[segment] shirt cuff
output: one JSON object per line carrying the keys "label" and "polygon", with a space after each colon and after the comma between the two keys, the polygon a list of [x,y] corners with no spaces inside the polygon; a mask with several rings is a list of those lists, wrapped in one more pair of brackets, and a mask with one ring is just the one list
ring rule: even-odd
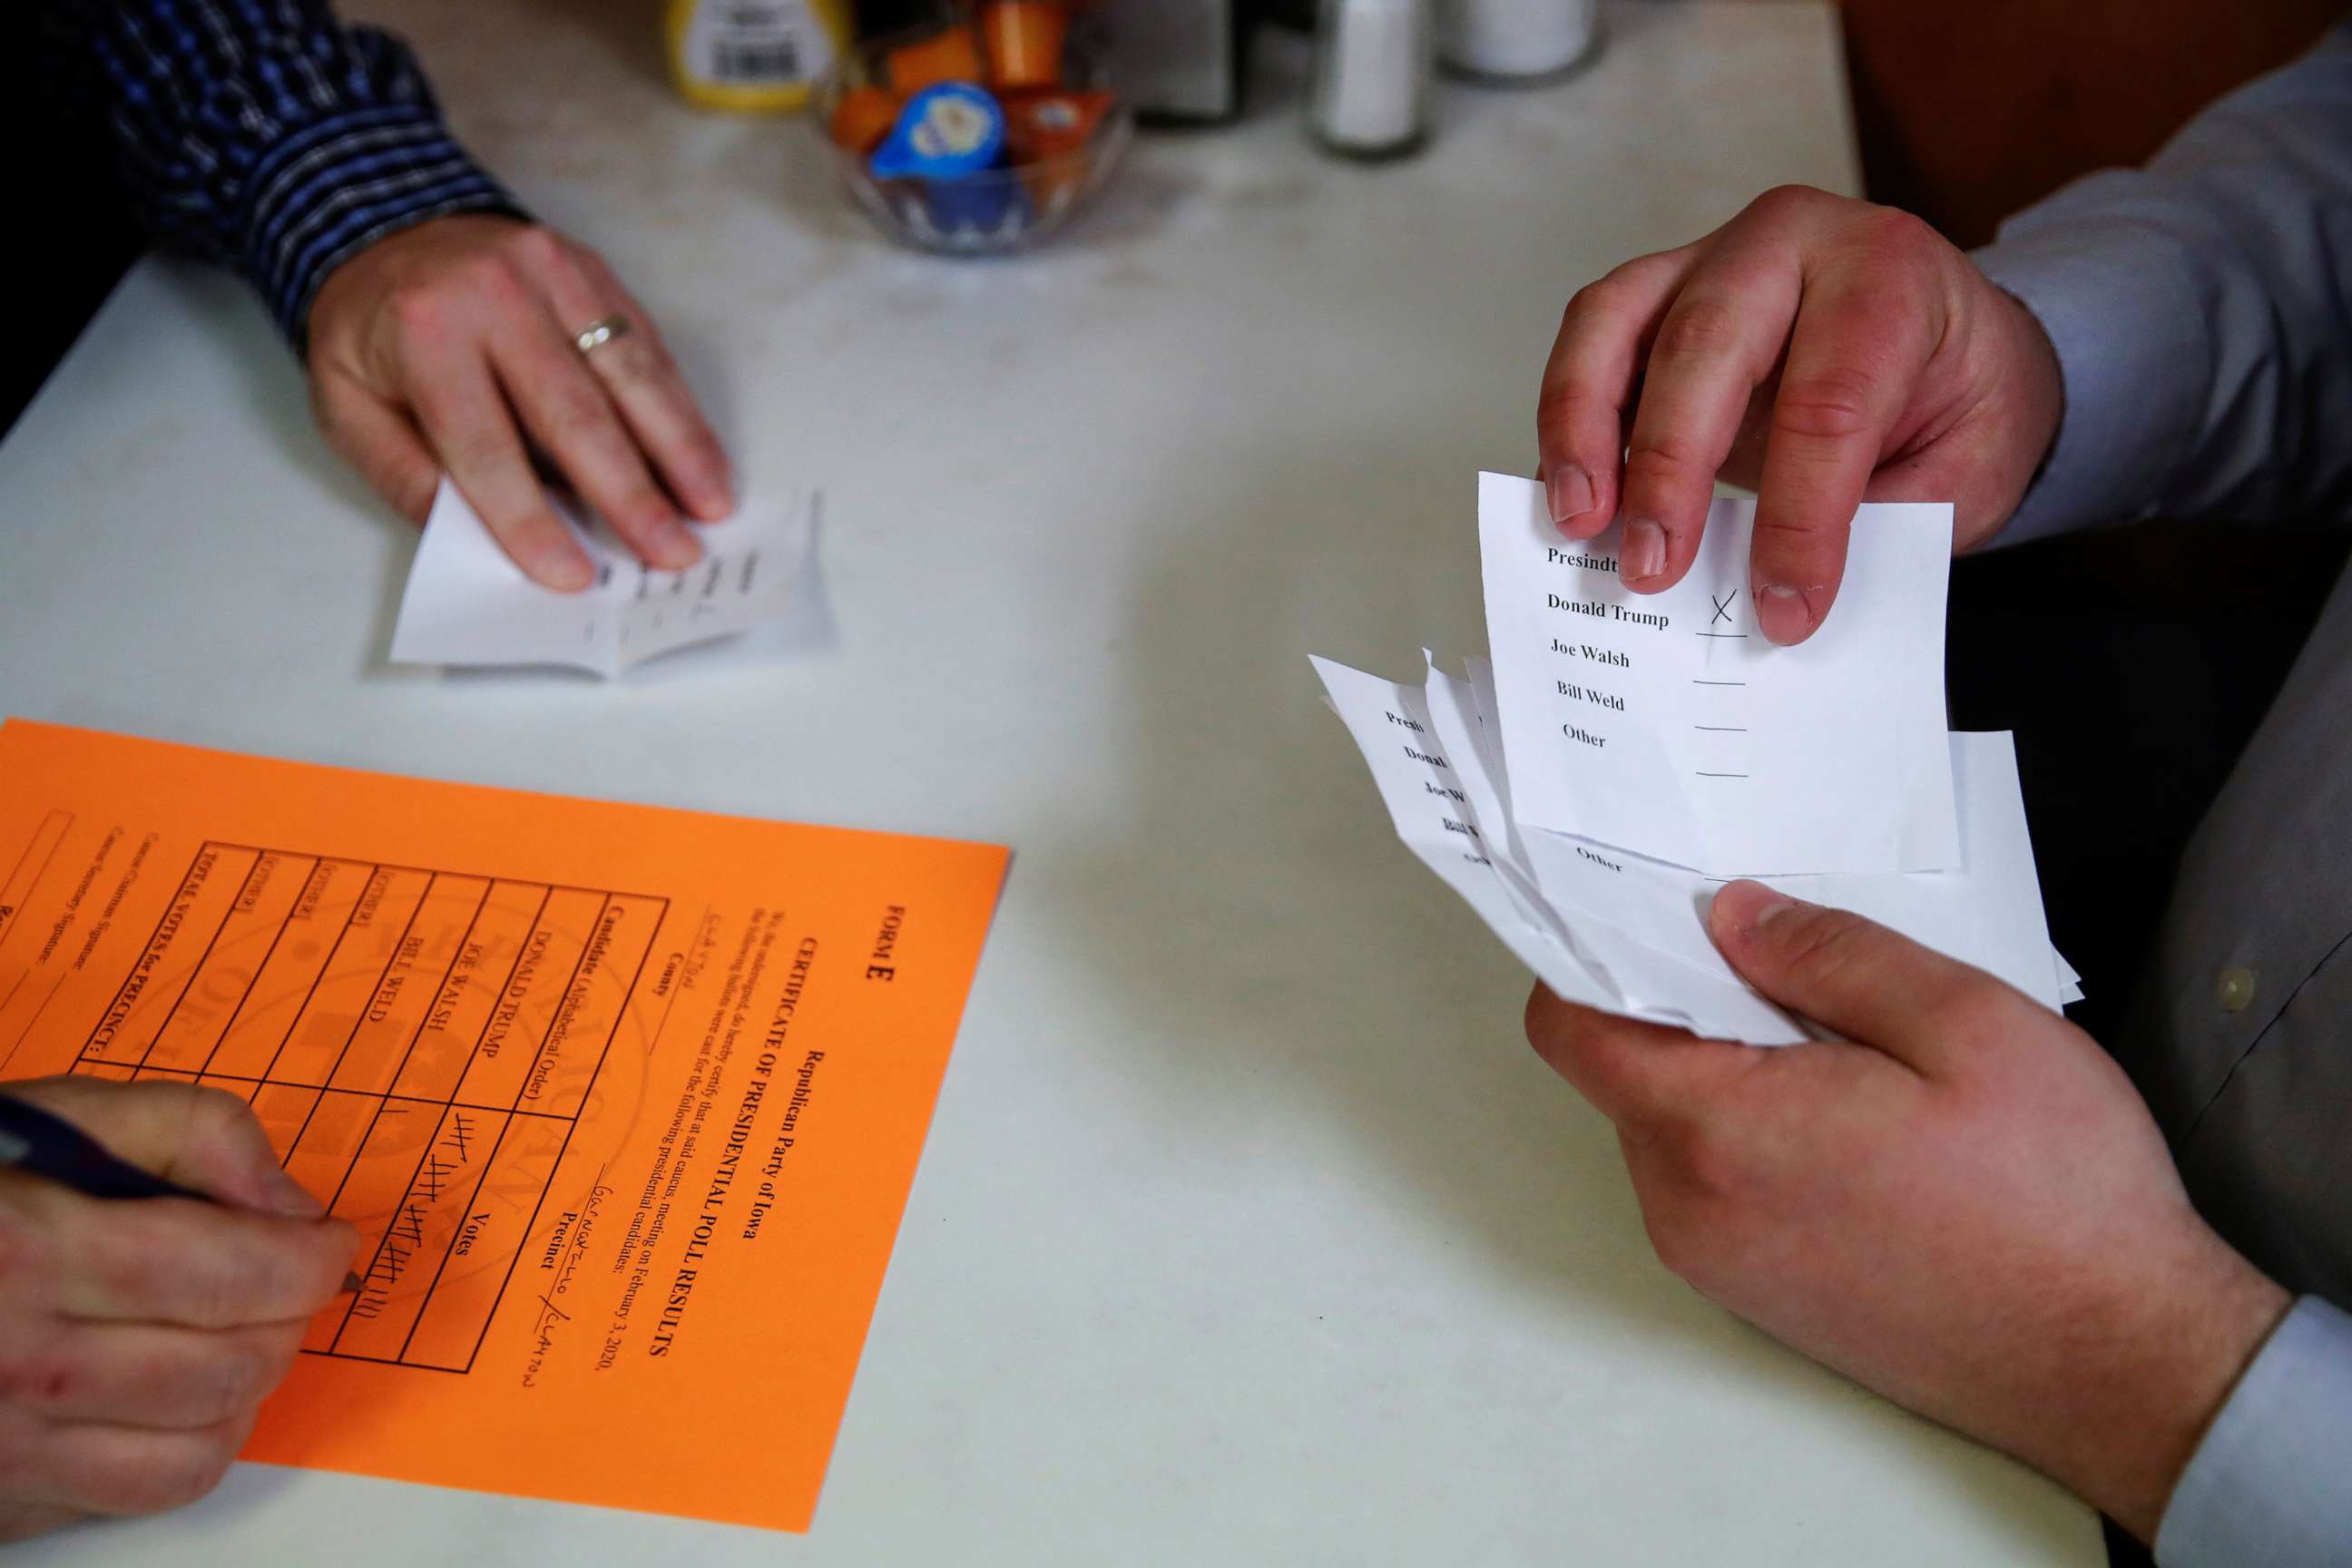
{"label": "shirt cuff", "polygon": [[2021,542],[2095,524],[2141,521],[2157,511],[2174,467],[2196,437],[2199,414],[2190,368],[2206,363],[2206,317],[2189,279],[2170,265],[2169,247],[2159,236],[2106,226],[2072,228],[2062,222],[2049,228],[2009,226],[1996,244],[1970,254],[1979,271],[2032,312],[2052,342],[2061,367],[2064,401],[2059,430],[2046,462],[1995,543]]}
{"label": "shirt cuff", "polygon": [[432,217],[466,211],[529,216],[508,192],[467,155],[427,105],[406,101],[341,112],[307,125],[274,145],[247,183],[244,264],[288,337],[301,346],[310,305],[320,284],[337,265],[371,243]]}
{"label": "shirt cuff", "polygon": [[2339,1568],[2352,1561],[2352,1317],[2315,1297],[2299,1300],[2242,1375],[2180,1478],[2165,1511],[2156,1543],[2156,1558],[2164,1568]]}

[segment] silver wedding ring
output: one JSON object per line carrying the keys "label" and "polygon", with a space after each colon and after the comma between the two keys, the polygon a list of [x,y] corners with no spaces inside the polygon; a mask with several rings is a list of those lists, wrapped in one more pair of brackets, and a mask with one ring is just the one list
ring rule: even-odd
{"label": "silver wedding ring", "polygon": [[615,314],[596,319],[576,335],[575,345],[583,357],[606,343],[627,335],[634,329],[631,321],[625,315]]}

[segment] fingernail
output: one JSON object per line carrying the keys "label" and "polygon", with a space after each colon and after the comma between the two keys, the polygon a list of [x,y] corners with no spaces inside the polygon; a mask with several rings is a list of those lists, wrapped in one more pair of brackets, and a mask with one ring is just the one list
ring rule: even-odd
{"label": "fingernail", "polygon": [[722,521],[732,513],[737,505],[732,473],[723,466],[699,479],[697,485],[696,515],[705,521]]}
{"label": "fingernail", "polygon": [[541,552],[532,574],[546,585],[562,592],[578,592],[589,586],[593,577],[593,568],[584,555],[577,548],[560,544]]}
{"label": "fingernail", "polygon": [[1725,884],[1717,896],[1723,916],[1736,929],[1743,928],[1751,932],[1762,931],[1768,925],[1800,907],[1801,902],[1766,885],[1744,879]]}
{"label": "fingernail", "polygon": [[1623,579],[1629,581],[1652,577],[1664,572],[1666,564],[1665,536],[1660,524],[1647,520],[1638,520],[1627,523],[1621,556],[1621,573]]}
{"label": "fingernail", "polygon": [[1573,465],[1563,465],[1549,471],[1547,481],[1548,501],[1551,519],[1557,525],[1563,524],[1591,511],[1596,504],[1591,479],[1583,468]]}
{"label": "fingernail", "polygon": [[651,542],[655,564],[667,570],[682,570],[694,564],[702,558],[703,551],[700,542],[684,524],[670,521],[656,528],[653,532]]}
{"label": "fingernail", "polygon": [[281,1169],[272,1171],[265,1204],[271,1212],[299,1219],[317,1219],[326,1212],[324,1205]]}
{"label": "fingernail", "polygon": [[1759,625],[1769,641],[1785,647],[1803,640],[1813,629],[1812,615],[1800,589],[1781,584],[1766,584],[1756,589],[1754,594]]}

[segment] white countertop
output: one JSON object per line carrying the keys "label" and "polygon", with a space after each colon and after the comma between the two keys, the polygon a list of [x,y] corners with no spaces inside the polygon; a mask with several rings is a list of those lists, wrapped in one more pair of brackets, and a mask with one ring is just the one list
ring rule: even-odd
{"label": "white countertop", "polygon": [[1282,37],[1244,128],[1144,142],[1103,204],[1052,249],[1005,265],[943,262],[887,248],[834,189],[807,126],[697,115],[658,79],[651,4],[375,0],[352,7],[417,38],[460,130],[543,215],[602,247],[661,319],[750,471],[823,485],[836,650],[679,663],[612,684],[544,674],[443,677],[383,661],[413,534],[372,501],[312,435],[299,374],[239,284],[182,265],[142,264],[0,450],[0,711],[289,757],[735,813],[981,838],[1017,849],[811,1533],[803,1537],[247,1465],[195,1510],[12,1549],[10,1563],[791,1563],[2099,1564],[2094,1516],[2023,1468],[1898,1412],[1729,1320],[1652,1260],[1611,1131],[1523,1044],[1524,973],[1395,842],[1348,738],[1316,700],[1309,650],[1402,675],[1429,636],[1455,652],[1481,645],[1474,473],[1530,467],[1536,379],[1566,297],[1615,260],[1695,237],[1774,182],[1855,185],[1833,16],[1814,4],[1622,7],[1591,72],[1538,90],[1445,89],[1439,138],[1420,160],[1369,170],[1318,157],[1300,130]]}

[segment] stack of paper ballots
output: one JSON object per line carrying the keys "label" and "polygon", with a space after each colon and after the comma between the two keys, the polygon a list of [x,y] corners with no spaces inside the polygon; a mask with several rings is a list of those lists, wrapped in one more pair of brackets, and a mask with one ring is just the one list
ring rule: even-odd
{"label": "stack of paper ballots", "polygon": [[1942,659],[1952,519],[1948,504],[1864,504],[1854,521],[1844,582],[1827,622],[1800,647],[1777,647],[1756,628],[1747,581],[1754,503],[1717,500],[1691,573],[1664,594],[1634,595],[1618,578],[1614,531],[1579,545],[1558,533],[1538,483],[1488,473],[1480,477],[1479,527],[1491,657],[1450,672],[1430,655],[1423,685],[1391,682],[1320,658],[1313,660],[1335,709],[1360,745],[1402,839],[1560,997],[1757,1046],[1795,1043],[1810,1029],[1740,981],[1706,936],[1705,912],[1722,881],[1750,876],[1800,898],[1855,911],[1994,974],[2055,1009],[2082,993],[2049,940],[2009,734],[1946,731]]}

